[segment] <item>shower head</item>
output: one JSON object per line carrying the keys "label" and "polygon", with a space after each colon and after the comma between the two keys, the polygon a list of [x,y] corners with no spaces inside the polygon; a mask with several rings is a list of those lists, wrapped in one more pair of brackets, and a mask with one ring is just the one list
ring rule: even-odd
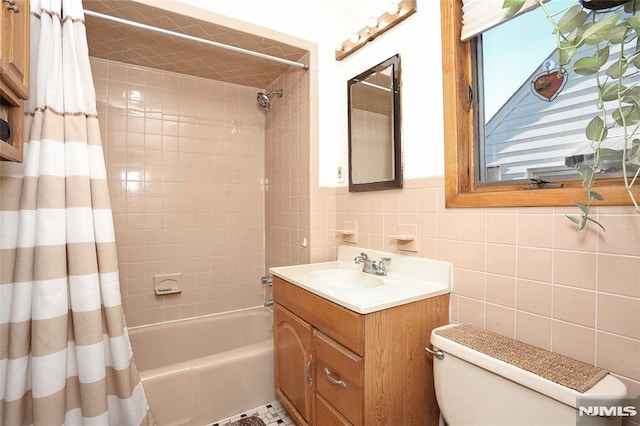
{"label": "shower head", "polygon": [[270,107],[270,100],[272,95],[275,94],[279,97],[283,97],[283,89],[279,89],[273,91],[269,93],[259,92],[257,95],[256,99],[258,103],[262,108],[267,109]]}

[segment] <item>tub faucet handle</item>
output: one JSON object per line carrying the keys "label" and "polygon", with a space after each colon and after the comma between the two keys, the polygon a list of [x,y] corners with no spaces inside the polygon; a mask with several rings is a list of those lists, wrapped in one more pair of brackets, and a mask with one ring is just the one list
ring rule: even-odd
{"label": "tub faucet handle", "polygon": [[266,286],[271,287],[273,286],[273,280],[271,276],[263,276],[261,279],[261,283]]}

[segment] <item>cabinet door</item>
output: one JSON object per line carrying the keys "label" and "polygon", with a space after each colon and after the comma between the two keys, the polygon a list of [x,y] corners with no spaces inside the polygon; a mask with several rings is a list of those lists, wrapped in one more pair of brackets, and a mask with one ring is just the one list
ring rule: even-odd
{"label": "cabinet door", "polygon": [[289,413],[296,421],[297,425],[306,425],[313,424],[312,415],[312,410],[314,387],[313,349],[313,330],[309,324],[276,303],[274,307],[275,382],[275,392]]}
{"label": "cabinet door", "polygon": [[29,0],[13,0],[7,1],[3,0],[0,13],[2,25],[2,36],[0,66],[3,81],[19,96],[23,99],[27,99],[29,95],[28,82],[29,84],[29,33],[30,11]]}

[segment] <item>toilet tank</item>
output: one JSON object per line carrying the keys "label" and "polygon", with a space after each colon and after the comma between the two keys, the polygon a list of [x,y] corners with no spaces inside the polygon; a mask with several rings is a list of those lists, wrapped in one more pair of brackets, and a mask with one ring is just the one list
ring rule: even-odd
{"label": "toilet tank", "polygon": [[[545,425],[576,425],[578,397],[587,398],[599,398],[607,401],[624,399],[626,395],[626,387],[621,381],[608,374],[587,391],[583,393],[562,385],[436,334],[438,330],[457,326],[452,324],[434,329],[430,340],[434,351],[442,351],[442,359],[434,355],[434,381],[437,401],[444,420],[449,426],[472,425],[503,426],[526,425],[536,426]],[[578,424],[591,425],[620,425],[621,417],[593,417],[587,416]]]}

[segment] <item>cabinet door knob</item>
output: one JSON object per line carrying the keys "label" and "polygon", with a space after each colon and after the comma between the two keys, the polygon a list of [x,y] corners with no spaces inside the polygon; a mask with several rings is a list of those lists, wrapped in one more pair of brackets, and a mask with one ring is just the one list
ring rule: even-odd
{"label": "cabinet door knob", "polygon": [[309,358],[309,359],[305,367],[305,377],[308,383],[309,387],[313,387],[313,379],[310,373],[311,365],[312,367],[312,362],[313,358],[311,354],[310,353]]}
{"label": "cabinet door knob", "polygon": [[15,12],[13,13],[18,13],[20,12],[19,7],[12,2],[10,0],[9,4],[6,5],[6,9]]}
{"label": "cabinet door knob", "polygon": [[344,381],[340,380],[337,380],[333,377],[332,376],[330,371],[325,367],[324,370],[323,370],[327,378],[332,384],[345,388],[348,386],[347,385]]}

